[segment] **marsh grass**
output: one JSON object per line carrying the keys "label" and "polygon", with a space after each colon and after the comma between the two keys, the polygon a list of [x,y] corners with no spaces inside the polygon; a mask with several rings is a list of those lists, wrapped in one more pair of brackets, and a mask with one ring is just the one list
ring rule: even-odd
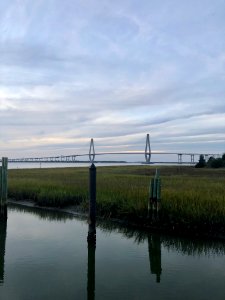
{"label": "marsh grass", "polygon": [[15,170],[9,171],[9,197],[18,200],[34,200],[37,204],[45,206],[51,206],[62,207],[71,204],[79,204],[83,200],[87,198],[87,173],[82,171],[82,169],[74,174],[71,169],[39,169],[41,170],[33,169],[27,170]]}
{"label": "marsh grass", "polygon": [[[179,167],[159,167],[162,180],[161,218],[166,222],[186,225],[189,224],[197,224],[201,226],[216,226],[223,227],[225,224],[225,170],[201,169],[196,169],[193,167]],[[9,197],[18,200],[31,199],[40,205],[62,207],[68,205],[79,205],[84,210],[88,210],[88,168],[58,168],[56,169],[37,169],[9,170]],[[123,166],[119,167],[97,167],[97,208],[98,214],[107,217],[116,217],[135,220],[145,220],[147,217],[147,210],[150,178],[155,174],[155,167],[143,166]]]}

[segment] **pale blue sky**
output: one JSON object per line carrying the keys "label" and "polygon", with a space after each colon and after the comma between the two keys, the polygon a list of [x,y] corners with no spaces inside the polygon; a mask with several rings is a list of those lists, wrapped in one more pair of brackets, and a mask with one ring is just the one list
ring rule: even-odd
{"label": "pale blue sky", "polygon": [[94,0],[1,0],[0,6],[0,154],[15,157],[29,155],[47,155],[70,154],[87,150],[90,138],[94,138],[97,150],[128,150],[137,149],[144,150],[146,133],[150,133],[152,150],[194,151],[225,152],[225,0],[206,0],[190,1],[169,0],[165,1],[141,0],[108,1]]}

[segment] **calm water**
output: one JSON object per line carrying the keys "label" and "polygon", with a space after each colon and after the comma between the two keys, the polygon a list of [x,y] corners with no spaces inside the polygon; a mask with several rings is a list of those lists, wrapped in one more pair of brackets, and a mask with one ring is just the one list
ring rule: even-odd
{"label": "calm water", "polygon": [[[80,167],[84,167],[88,168],[90,166],[90,162],[84,163],[57,163],[51,162],[53,163],[9,163],[8,166],[9,169],[21,169],[46,168],[57,168]],[[95,165],[99,167],[104,166],[118,166],[137,165],[141,165],[141,163],[99,163],[95,163]]]}
{"label": "calm water", "polygon": [[[87,168],[90,166],[90,162],[84,163],[55,163],[53,162],[51,163],[9,163],[8,166],[9,169],[28,169],[39,168],[37,169],[44,168],[56,168],[81,167]],[[135,163],[130,162],[126,163],[95,163],[96,167],[110,166],[135,166],[146,165],[143,163]],[[170,162],[166,163],[167,162],[161,163],[153,162],[150,164],[155,165],[153,164],[162,165],[176,165],[178,164],[174,162]],[[190,165],[190,163],[184,163],[181,165]]]}
{"label": "calm water", "polygon": [[223,243],[196,241],[149,234],[130,230],[111,223],[99,223],[97,229],[97,239],[96,248],[87,246],[87,225],[86,221],[63,214],[16,206],[11,206],[8,211],[8,217],[7,224],[1,222],[0,229],[0,299],[6,300],[47,299],[139,299],[220,299],[225,300],[225,247]]}

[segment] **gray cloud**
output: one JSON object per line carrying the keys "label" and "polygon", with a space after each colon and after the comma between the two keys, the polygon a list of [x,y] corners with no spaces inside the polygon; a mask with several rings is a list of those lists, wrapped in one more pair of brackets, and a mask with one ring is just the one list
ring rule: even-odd
{"label": "gray cloud", "polygon": [[200,149],[210,149],[210,151],[224,151],[225,113],[224,99],[225,89],[225,42],[224,3],[207,1],[184,3],[179,1],[167,2],[163,5],[156,1],[144,1],[140,4],[135,1],[57,1],[34,0],[36,1],[1,1],[0,6],[0,136],[1,153],[15,156],[26,150],[32,155],[32,150],[36,154],[46,152],[50,155],[59,151],[65,154],[73,150],[86,151],[90,138],[95,137],[98,149],[143,149],[146,133],[150,133],[154,149],[185,149],[189,151]]}

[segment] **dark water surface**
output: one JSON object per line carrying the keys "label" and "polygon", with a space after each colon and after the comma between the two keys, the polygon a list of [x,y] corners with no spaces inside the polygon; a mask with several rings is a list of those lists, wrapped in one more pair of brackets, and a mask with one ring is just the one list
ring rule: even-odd
{"label": "dark water surface", "polygon": [[111,223],[99,223],[97,229],[97,240],[96,247],[87,247],[87,225],[86,220],[78,219],[66,214],[16,206],[11,205],[8,210],[8,223],[0,221],[0,299],[6,300],[55,299],[65,300],[70,299],[147,299],[225,299],[225,247],[223,242],[203,241],[177,238],[147,233],[119,227]]}

